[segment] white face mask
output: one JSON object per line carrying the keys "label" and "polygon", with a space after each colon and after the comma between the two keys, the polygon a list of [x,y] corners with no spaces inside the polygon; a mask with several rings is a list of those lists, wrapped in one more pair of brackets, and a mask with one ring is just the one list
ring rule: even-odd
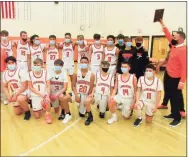
{"label": "white face mask", "polygon": [[148,71],[146,73],[145,71],[145,75],[148,79],[149,78],[153,77],[153,73]]}

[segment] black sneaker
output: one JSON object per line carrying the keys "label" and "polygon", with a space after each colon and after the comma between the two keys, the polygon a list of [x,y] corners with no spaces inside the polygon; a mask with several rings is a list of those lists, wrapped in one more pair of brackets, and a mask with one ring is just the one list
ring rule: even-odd
{"label": "black sneaker", "polygon": [[59,120],[63,120],[65,117],[65,115],[63,114],[61,114],[58,119]]}
{"label": "black sneaker", "polygon": [[168,115],[163,117],[166,119],[172,119],[170,118],[174,119],[173,118],[172,114]]}
{"label": "black sneaker", "polygon": [[142,124],[142,119],[137,118],[134,123],[134,125],[135,127],[140,125],[141,122]]}
{"label": "black sneaker", "polygon": [[24,120],[29,120],[31,116],[31,115],[30,111],[26,111],[28,112],[25,112]]}
{"label": "black sneaker", "polygon": [[81,114],[79,111],[79,116],[81,117],[85,117],[85,114]]}
{"label": "black sneaker", "polygon": [[181,124],[181,121],[175,120],[174,120],[169,124],[171,127],[175,127]]}
{"label": "black sneaker", "polygon": [[105,117],[105,113],[100,112],[99,116],[100,118],[104,118]]}
{"label": "black sneaker", "polygon": [[93,120],[93,116],[88,116],[87,120],[85,121],[85,125],[88,126]]}

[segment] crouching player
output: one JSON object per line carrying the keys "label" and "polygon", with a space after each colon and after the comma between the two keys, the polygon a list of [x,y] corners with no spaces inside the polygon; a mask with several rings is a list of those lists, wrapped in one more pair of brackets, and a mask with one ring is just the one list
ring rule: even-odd
{"label": "crouching player", "polygon": [[[117,117],[116,110],[118,106],[118,105],[122,105],[122,114],[125,119],[129,119],[130,115],[131,117],[131,112],[134,108],[134,106],[136,98],[136,91],[137,81],[136,77],[132,74],[129,73],[130,67],[130,65],[128,61],[125,61],[121,63],[121,70],[123,74],[117,74],[116,79],[115,87],[111,97],[109,100],[109,109],[112,114],[112,118],[108,120],[108,124],[111,124],[117,121]],[[117,96],[116,94],[117,92]]]}
{"label": "crouching player", "polygon": [[51,109],[49,96],[50,90],[50,82],[48,78],[47,77],[47,73],[43,68],[42,70],[43,64],[43,60],[39,58],[36,58],[33,62],[32,72],[31,70],[29,74],[30,75],[29,88],[29,89],[31,92],[32,107],[34,114],[35,118],[37,119],[41,117],[43,108],[46,111],[45,116],[46,123],[50,124],[51,122],[52,124],[52,118],[50,112],[50,107]]}
{"label": "crouching player", "polygon": [[[8,99],[9,102],[14,102],[14,111],[16,115],[21,115],[19,114],[25,113],[24,121],[25,120],[29,120],[31,116],[27,101],[28,100],[27,95],[28,82],[29,78],[27,71],[23,71],[25,70],[19,68],[16,63],[16,58],[12,56],[8,57],[7,57],[5,61],[7,65],[7,68],[5,72],[4,73],[3,81],[4,83],[4,90],[5,94]],[[13,92],[11,92],[8,88],[9,84]]]}
{"label": "crouching player", "polygon": [[135,122],[134,121],[134,126],[139,126],[139,125],[142,121],[142,119],[141,112],[144,106],[146,106],[146,122],[152,122],[152,119],[154,114],[157,110],[157,108],[160,104],[159,105],[161,98],[161,92],[163,89],[162,83],[161,80],[156,77],[155,76],[155,67],[151,64],[150,64],[146,66],[145,76],[140,77],[138,81],[138,87],[136,99],[137,99],[135,107],[137,111],[137,118]]}
{"label": "crouching player", "polygon": [[101,72],[97,72],[96,76],[96,80],[95,97],[95,103],[98,104],[99,104],[99,112],[100,112],[99,116],[100,118],[104,118],[105,117],[105,113],[107,106],[108,100],[110,95],[112,94],[114,85],[114,77],[113,75],[108,73],[109,67],[110,67],[110,63],[107,61],[102,61],[101,64]]}

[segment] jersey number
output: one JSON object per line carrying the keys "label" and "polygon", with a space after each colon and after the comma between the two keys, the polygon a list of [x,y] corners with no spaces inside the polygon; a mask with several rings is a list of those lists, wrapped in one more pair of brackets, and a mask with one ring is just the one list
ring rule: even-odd
{"label": "jersey number", "polygon": [[66,56],[69,57],[69,52],[66,52]]}
{"label": "jersey number", "polygon": [[151,93],[147,93],[147,99],[151,99]]}
{"label": "jersey number", "polygon": [[130,95],[128,93],[128,89],[123,89],[123,95]]}
{"label": "jersey number", "polygon": [[55,86],[55,90],[58,91],[59,90],[59,86]]}
{"label": "jersey number", "polygon": [[103,93],[103,95],[105,91],[105,87],[102,87],[101,90]]}
{"label": "jersey number", "polygon": [[50,60],[55,60],[55,55],[50,55]]}
{"label": "jersey number", "polygon": [[13,83],[12,85],[14,89],[18,88],[18,87],[17,83]]}
{"label": "jersey number", "polygon": [[25,51],[22,50],[21,53],[21,55],[25,56]]}
{"label": "jersey number", "polygon": [[111,62],[111,57],[108,57],[108,62]]}
{"label": "jersey number", "polygon": [[100,60],[101,56],[100,58],[100,54],[97,54],[97,59]]}
{"label": "jersey number", "polygon": [[87,86],[81,85],[80,84],[79,92],[82,93],[86,93],[87,89]]}

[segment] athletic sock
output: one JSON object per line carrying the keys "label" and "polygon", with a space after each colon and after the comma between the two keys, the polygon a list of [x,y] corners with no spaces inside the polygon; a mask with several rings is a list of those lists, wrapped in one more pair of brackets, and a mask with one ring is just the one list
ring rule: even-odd
{"label": "athletic sock", "polygon": [[61,111],[61,115],[65,115],[65,112],[63,108]]}

